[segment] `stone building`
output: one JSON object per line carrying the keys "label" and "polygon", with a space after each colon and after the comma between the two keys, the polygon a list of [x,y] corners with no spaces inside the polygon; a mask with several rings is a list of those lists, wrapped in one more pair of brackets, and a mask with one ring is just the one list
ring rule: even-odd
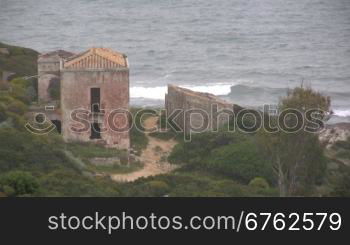
{"label": "stone building", "polygon": [[168,116],[169,117],[175,110],[179,110],[179,114],[172,120],[186,133],[191,131],[198,132],[202,131],[213,130],[227,123],[230,117],[232,117],[235,109],[234,105],[211,94],[198,92],[172,85],[168,85],[168,91],[165,97],[165,106]]}
{"label": "stone building", "polygon": [[62,50],[55,51],[39,55],[38,60],[38,98],[39,102],[50,102],[59,98],[53,98],[53,95],[55,89],[57,93],[60,86],[60,78],[61,64],[62,60],[72,56],[73,53]]}
{"label": "stone building", "polygon": [[42,55],[38,58],[39,72],[39,80],[38,84],[39,96],[39,101],[48,101],[52,100],[48,91],[52,83],[59,83],[60,87],[60,99],[61,131],[64,140],[68,142],[78,141],[83,142],[94,142],[111,148],[126,149],[130,148],[130,142],[128,129],[129,123],[127,110],[129,109],[129,67],[127,57],[123,54],[104,48],[92,48],[76,55],[65,51],[57,51]]}

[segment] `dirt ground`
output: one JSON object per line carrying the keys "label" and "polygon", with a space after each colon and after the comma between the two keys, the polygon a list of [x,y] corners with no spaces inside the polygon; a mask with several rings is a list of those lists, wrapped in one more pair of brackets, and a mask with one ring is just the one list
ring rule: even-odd
{"label": "dirt ground", "polygon": [[147,177],[156,175],[168,173],[174,170],[177,167],[167,162],[167,157],[170,153],[175,145],[176,145],[176,141],[172,139],[170,140],[162,140],[157,138],[151,137],[147,131],[147,129],[151,129],[157,125],[157,117],[150,117],[145,120],[144,124],[146,129],[145,133],[149,141],[147,147],[143,151],[140,157],[140,161],[144,164],[143,168],[134,172],[126,174],[117,174],[111,175],[112,179],[119,182],[130,182],[134,181],[139,178],[143,177]]}

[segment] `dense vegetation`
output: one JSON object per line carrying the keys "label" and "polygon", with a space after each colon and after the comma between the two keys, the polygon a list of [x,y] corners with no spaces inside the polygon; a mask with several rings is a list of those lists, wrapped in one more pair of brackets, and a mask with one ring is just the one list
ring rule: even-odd
{"label": "dense vegetation", "polygon": [[240,196],[244,197],[257,196],[274,196],[278,195],[277,190],[266,185],[260,185],[253,182],[247,185],[238,182],[231,178],[210,173],[206,171],[196,171],[191,169],[183,168],[174,173],[165,175],[161,175],[138,180],[133,183],[126,184],[122,192],[124,196],[145,196],[149,197],[154,196],[185,197],[230,197]]}
{"label": "dense vegetation", "polygon": [[[28,112],[32,102],[36,100],[36,86],[34,80],[24,80],[19,76],[36,74],[36,51],[0,44],[0,48],[5,47],[11,51],[9,55],[0,54],[0,69],[16,72],[18,77],[5,86],[0,86],[0,196],[202,196],[281,196],[281,177],[275,173],[277,159],[285,159],[286,164],[281,170],[289,173],[295,162],[300,162],[294,176],[289,176],[286,180],[292,180],[295,176],[297,180],[288,195],[327,196],[350,196],[350,168],[334,159],[331,160],[325,157],[324,149],[315,135],[300,134],[292,136],[285,134],[279,134],[272,137],[261,132],[249,133],[236,132],[232,133],[222,130],[218,133],[203,133],[193,135],[191,142],[183,142],[182,136],[171,131],[164,133],[151,133],[152,136],[165,140],[173,138],[179,142],[169,157],[169,161],[180,166],[177,170],[169,174],[140,179],[132,183],[115,183],[102,172],[125,172],[132,171],[142,166],[137,161],[129,166],[124,165],[125,152],[107,149],[97,145],[77,143],[64,143],[60,135],[53,133],[44,136],[29,133],[24,126],[29,119]],[[307,105],[328,107],[328,100],[311,90],[298,89],[286,97],[281,106],[303,107]],[[148,143],[148,139],[143,132],[134,127],[130,131],[133,152],[139,155]],[[110,167],[96,167],[90,163],[90,158],[119,157],[121,164]],[[335,144],[336,158],[349,160],[350,140]],[[137,117],[138,128],[142,128],[139,109],[133,109],[131,113]],[[303,156],[301,162],[296,156]],[[162,128],[166,121],[162,118]]]}
{"label": "dense vegetation", "polygon": [[[232,180],[241,185],[266,186],[276,194],[282,196],[325,196],[329,195],[342,196],[349,196],[348,188],[350,168],[342,163],[336,162],[326,157],[324,146],[320,144],[317,134],[305,132],[305,127],[313,125],[314,121],[305,122],[303,130],[291,134],[281,130],[277,133],[268,133],[264,130],[258,130],[254,133],[242,133],[238,130],[234,133],[228,133],[225,126],[220,133],[203,133],[192,136],[192,142],[182,142],[176,146],[169,159],[173,164],[181,164],[187,171],[203,171]],[[304,114],[309,108],[323,109],[324,114],[319,116],[324,118],[328,116],[330,103],[329,98],[325,97],[309,88],[298,87],[289,92],[286,97],[281,99],[280,110],[287,108],[297,109]],[[349,151],[349,142],[338,142],[336,146],[337,150],[337,157],[348,157]],[[294,125],[295,118],[286,117],[286,124]],[[272,116],[269,120],[272,126],[276,126],[277,119]],[[254,124],[253,122],[244,122],[245,125]]]}
{"label": "dense vegetation", "polygon": [[247,184],[256,177],[262,177],[272,184],[273,180],[269,164],[252,135],[246,135],[239,133],[233,133],[221,132],[219,133],[206,133],[194,135],[191,142],[185,142],[176,146],[172,154],[170,155],[169,160],[174,163],[185,163],[187,168],[207,171],[212,173],[216,173],[233,179],[243,184]]}

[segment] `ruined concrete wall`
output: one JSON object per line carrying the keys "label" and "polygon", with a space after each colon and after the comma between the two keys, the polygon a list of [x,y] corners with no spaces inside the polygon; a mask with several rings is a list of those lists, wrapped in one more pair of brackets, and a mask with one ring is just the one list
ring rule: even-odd
{"label": "ruined concrete wall", "polygon": [[[168,116],[169,116],[177,109],[185,110],[186,106],[186,99],[185,94],[180,91],[173,86],[169,85],[168,88],[168,93],[166,94],[165,101],[165,106]],[[184,129],[184,113],[182,112],[173,120],[176,124],[180,126],[183,131]]]}
{"label": "ruined concrete wall", "polygon": [[[168,93],[165,99],[165,105],[168,115],[174,112],[174,110],[179,109],[182,111],[174,120],[187,134],[190,130],[199,129],[213,130],[217,127],[220,127],[228,123],[229,117],[233,115],[233,106],[232,104],[222,100],[215,96],[207,93],[201,93],[178,87],[177,86],[169,85],[168,88]],[[218,112],[225,110],[229,113],[226,114],[222,113],[221,112],[217,118],[215,113],[213,113],[212,107],[216,107]],[[207,117],[203,117],[203,113],[207,115]]]}
{"label": "ruined concrete wall", "polygon": [[[121,149],[128,149],[130,146],[129,131],[119,132],[115,132],[108,124],[108,117],[113,110],[120,109],[129,110],[129,69],[109,70],[64,70],[61,71],[61,100],[62,122],[62,132],[63,138],[67,141],[79,141],[88,142],[92,141],[103,144],[106,146]],[[73,132],[70,127],[82,128],[82,123],[71,121],[71,112],[76,109],[83,109],[91,111],[91,96],[90,94],[91,88],[100,88],[100,109],[105,113],[99,117],[100,126],[101,130],[105,128],[105,132],[101,131],[101,139],[90,140],[91,128],[84,132]],[[115,117],[114,123],[115,127],[120,128],[129,124],[127,118],[127,114],[120,115]],[[89,121],[90,126],[94,118],[89,118],[85,116],[84,119]]]}

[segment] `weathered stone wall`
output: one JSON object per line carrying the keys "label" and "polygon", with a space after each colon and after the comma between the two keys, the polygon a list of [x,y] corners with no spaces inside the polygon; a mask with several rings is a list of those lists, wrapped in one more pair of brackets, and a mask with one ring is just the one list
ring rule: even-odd
{"label": "weathered stone wall", "polygon": [[[197,92],[182,88],[172,85],[168,85],[168,92],[165,99],[165,105],[168,115],[168,116],[177,109],[181,109],[181,113],[173,120],[187,133],[193,131],[205,129],[206,130],[212,130],[225,124],[229,121],[229,117],[233,115],[233,105],[211,94]],[[225,110],[227,114],[222,112],[217,115],[213,109],[216,107],[218,112]],[[206,117],[202,115],[208,115]]]}
{"label": "weathered stone wall", "polygon": [[59,82],[60,74],[60,60],[52,61],[52,59],[48,60],[50,61],[41,60],[43,61],[38,62],[38,76],[39,74],[38,81],[38,98],[39,102],[47,102],[52,100],[48,92],[48,88],[50,84],[51,79],[56,78],[56,81]]}
{"label": "weathered stone wall", "polygon": [[49,61],[42,61],[38,62],[38,75],[50,74],[59,75],[60,71],[60,61],[59,59],[55,60],[50,59]]}
{"label": "weathered stone wall", "polygon": [[60,76],[61,64],[62,60],[69,57],[73,55],[73,53],[62,50],[59,50],[51,52],[45,54],[39,55],[38,60],[38,98],[39,102],[50,102],[52,99],[48,93],[48,89],[50,85],[50,82],[60,82]]}
{"label": "weathered stone wall", "polygon": [[[61,72],[61,99],[62,121],[62,132],[63,138],[67,141],[81,141],[85,142],[92,141],[106,145],[106,146],[121,149],[128,149],[130,145],[129,131],[117,132],[113,130],[108,123],[108,117],[113,110],[121,109],[128,110],[129,106],[129,70],[125,68],[111,70],[96,69],[84,70],[75,70],[63,69]],[[70,127],[83,128],[81,123],[72,121],[71,116],[71,112],[76,109],[83,109],[91,111],[91,97],[90,92],[91,88],[100,88],[100,108],[104,113],[99,119],[101,131],[105,127],[106,132],[101,132],[101,139],[90,140],[91,128],[84,132],[73,132]],[[128,125],[127,114],[120,115],[115,117],[114,124],[117,128],[121,128],[125,125]],[[93,119],[85,117],[91,126]]]}
{"label": "weathered stone wall", "polygon": [[39,77],[39,82],[40,86],[38,86],[38,91],[39,101],[42,102],[50,102],[52,99],[49,92],[49,87],[52,86],[52,83],[60,83],[60,77],[57,75],[49,74],[45,74]]}

